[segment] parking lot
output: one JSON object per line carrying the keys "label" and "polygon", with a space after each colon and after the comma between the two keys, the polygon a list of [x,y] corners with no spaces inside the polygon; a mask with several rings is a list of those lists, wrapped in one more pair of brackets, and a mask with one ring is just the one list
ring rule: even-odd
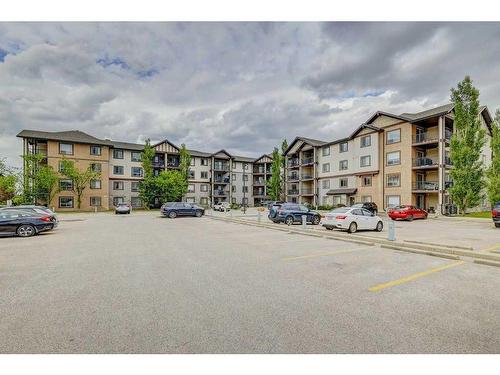
{"label": "parking lot", "polygon": [[329,239],[312,237],[214,220],[208,217],[168,219],[161,218],[157,212],[134,212],[130,215],[118,216],[107,214],[64,214],[57,230],[30,238],[0,238],[0,353],[500,353],[500,268],[401,252]]}

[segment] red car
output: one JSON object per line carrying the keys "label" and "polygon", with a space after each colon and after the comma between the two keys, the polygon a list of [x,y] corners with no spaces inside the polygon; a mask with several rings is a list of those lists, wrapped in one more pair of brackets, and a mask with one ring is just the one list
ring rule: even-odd
{"label": "red car", "polygon": [[393,220],[401,219],[411,221],[414,219],[420,219],[418,218],[426,219],[428,215],[426,211],[415,207],[410,205],[403,205],[392,208],[388,209],[388,216]]}

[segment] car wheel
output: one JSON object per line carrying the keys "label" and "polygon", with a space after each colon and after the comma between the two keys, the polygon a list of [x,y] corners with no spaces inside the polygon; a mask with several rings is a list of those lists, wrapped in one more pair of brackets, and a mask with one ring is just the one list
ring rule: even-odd
{"label": "car wheel", "polygon": [[320,217],[318,216],[314,216],[313,219],[312,224],[314,225],[318,225],[320,221]]}
{"label": "car wheel", "polygon": [[356,222],[351,222],[350,226],[349,224],[348,232],[351,233],[355,233],[357,230],[357,226]]}
{"label": "car wheel", "polygon": [[327,226],[329,227],[325,227],[326,230],[333,230],[333,227]]}
{"label": "car wheel", "polygon": [[17,235],[21,237],[28,237],[33,236],[36,232],[35,228],[31,225],[21,225],[21,226],[17,228]]}
{"label": "car wheel", "polygon": [[374,229],[378,232],[381,232],[383,229],[383,225],[382,221],[379,221],[377,224],[376,229]]}
{"label": "car wheel", "polygon": [[176,218],[177,216],[176,212],[172,211],[169,213],[169,217],[172,219]]}
{"label": "car wheel", "polygon": [[115,215],[119,213],[115,211]]}
{"label": "car wheel", "polygon": [[407,221],[413,221],[413,215],[409,215],[407,218]]}
{"label": "car wheel", "polygon": [[498,228],[500,228],[500,223],[495,223],[495,227]]}
{"label": "car wheel", "polygon": [[288,216],[285,220],[285,223],[288,225],[292,225],[294,221],[293,217],[292,216]]}
{"label": "car wheel", "polygon": [[196,211],[195,214],[196,217],[201,217],[202,215],[201,211]]}

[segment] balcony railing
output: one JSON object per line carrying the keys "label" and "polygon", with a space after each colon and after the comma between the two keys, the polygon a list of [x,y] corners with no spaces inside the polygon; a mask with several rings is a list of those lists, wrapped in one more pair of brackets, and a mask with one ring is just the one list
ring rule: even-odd
{"label": "balcony railing", "polygon": [[230,178],[226,178],[228,177],[224,178],[216,178],[214,179],[214,183],[225,184],[230,182]]}
{"label": "balcony railing", "polygon": [[439,189],[439,185],[437,181],[418,181],[413,183],[413,190],[432,191],[436,191]]}
{"label": "balcony railing", "polygon": [[175,168],[179,167],[180,163],[178,161],[172,160],[168,160],[167,163],[167,167]]}
{"label": "balcony railing", "polygon": [[288,167],[295,167],[299,165],[299,159],[289,159],[287,163]]}
{"label": "balcony railing", "polygon": [[303,158],[301,161],[301,165],[305,165],[314,163],[314,158],[312,157],[306,157],[308,158]]}
{"label": "balcony railing", "polygon": [[253,171],[253,173],[258,174],[263,174],[265,173],[265,169],[263,168],[254,168]]}
{"label": "balcony railing", "polygon": [[418,158],[414,158],[413,161],[413,166],[416,167],[428,167],[437,166],[438,164],[438,158],[424,157],[420,157]]}
{"label": "balcony railing", "polygon": [[451,130],[445,129],[445,139],[447,140],[451,140],[451,138],[453,134],[453,132]]}
{"label": "balcony railing", "polygon": [[288,175],[287,178],[288,181],[298,181],[299,179],[299,175],[297,174],[290,174],[292,175]]}
{"label": "balcony railing", "polygon": [[301,191],[301,195],[310,195],[314,194],[314,190],[311,188],[302,188]]}
{"label": "balcony railing", "polygon": [[265,194],[265,192],[263,191],[258,190],[260,191],[254,191],[254,195],[257,196],[264,196]]}
{"label": "balcony railing", "polygon": [[263,185],[265,184],[265,180],[263,179],[258,179],[254,180],[253,184],[256,185]]}
{"label": "balcony railing", "polygon": [[307,174],[302,174],[301,176],[301,180],[309,180],[315,178],[311,175]]}
{"label": "balcony railing", "polygon": [[225,196],[229,195],[229,192],[228,191],[218,190],[214,190],[214,195],[219,196]]}
{"label": "balcony railing", "polygon": [[287,193],[290,195],[299,195],[299,190],[297,189],[289,189]]}
{"label": "balcony railing", "polygon": [[426,132],[418,134],[413,138],[413,144],[436,142],[438,142],[439,139],[437,134],[430,134]]}
{"label": "balcony railing", "polygon": [[219,171],[229,171],[229,165],[227,164],[221,164],[215,163],[214,166],[214,170]]}

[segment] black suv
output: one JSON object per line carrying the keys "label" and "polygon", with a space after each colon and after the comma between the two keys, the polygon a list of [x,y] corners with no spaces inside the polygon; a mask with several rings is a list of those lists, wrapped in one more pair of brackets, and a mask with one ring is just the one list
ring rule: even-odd
{"label": "black suv", "polygon": [[[280,207],[274,206],[269,216],[270,220],[276,223],[284,222],[288,225],[292,225],[294,223],[302,223],[302,216],[306,214],[306,221],[314,225],[318,225],[321,219],[320,215],[318,212],[311,210],[303,204],[291,203],[282,203]],[[274,209],[276,214],[272,216]]]}
{"label": "black suv", "polygon": [[494,223],[497,228],[500,228],[500,202],[498,202],[493,206],[492,211],[492,218]]}
{"label": "black suv", "polygon": [[378,209],[377,205],[373,202],[364,202],[360,203],[356,203],[350,207],[353,208],[361,208],[365,209],[369,211],[375,215],[377,215],[378,211]]}

